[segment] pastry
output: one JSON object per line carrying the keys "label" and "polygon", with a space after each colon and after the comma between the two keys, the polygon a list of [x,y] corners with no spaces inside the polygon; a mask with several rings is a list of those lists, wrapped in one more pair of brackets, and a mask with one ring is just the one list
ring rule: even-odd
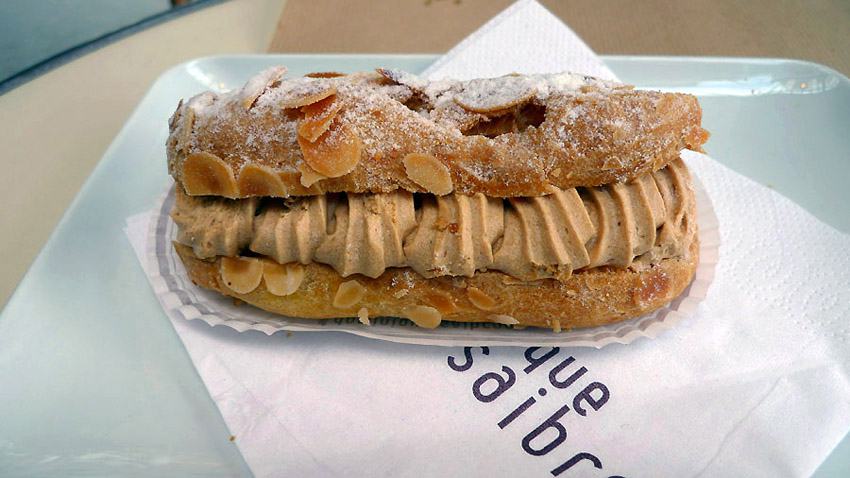
{"label": "pastry", "polygon": [[699,150],[709,135],[701,126],[701,110],[694,96],[635,90],[628,86],[574,74],[518,75],[468,81],[426,81],[408,73],[392,70],[353,74],[321,73],[289,79],[281,66],[260,73],[239,90],[221,94],[206,92],[180,104],[169,122],[168,169],[177,184],[172,217],[179,228],[175,247],[194,283],[275,313],[304,318],[356,317],[368,325],[370,316],[400,316],[429,329],[444,321],[481,322],[566,329],[599,325],[635,317],[659,308],[681,293],[693,277],[699,255],[694,196],[690,176],[678,153],[684,148]]}

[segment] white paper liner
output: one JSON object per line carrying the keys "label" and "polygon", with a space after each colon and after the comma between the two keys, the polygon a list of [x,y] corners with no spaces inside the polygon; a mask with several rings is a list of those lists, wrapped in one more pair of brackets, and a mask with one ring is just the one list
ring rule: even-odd
{"label": "white paper liner", "polygon": [[236,306],[231,298],[192,284],[171,242],[176,236],[176,226],[168,215],[175,198],[173,186],[161,198],[151,215],[147,242],[148,278],[160,303],[167,314],[189,320],[201,320],[212,326],[223,325],[239,331],[256,330],[270,335],[279,331],[316,332],[344,332],[375,339],[401,343],[446,346],[575,346],[600,348],[613,343],[628,344],[640,338],[654,338],[688,316],[704,298],[713,279],[720,241],[717,218],[710,200],[698,178],[694,177],[700,244],[699,264],[694,279],[683,293],[666,306],[650,314],[610,325],[559,332],[537,328],[514,329],[510,326],[488,323],[461,323],[445,321],[435,329],[422,329],[406,319],[387,317],[370,318],[372,326],[362,325],[357,318],[315,320],[285,317],[245,304]]}

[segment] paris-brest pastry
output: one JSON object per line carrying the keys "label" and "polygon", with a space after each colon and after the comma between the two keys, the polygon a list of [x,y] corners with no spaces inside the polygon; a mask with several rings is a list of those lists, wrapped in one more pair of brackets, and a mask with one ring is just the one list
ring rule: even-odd
{"label": "paris-brest pastry", "polygon": [[320,319],[355,316],[368,325],[370,316],[406,317],[421,327],[437,327],[442,321],[485,322],[562,330],[621,321],[653,311],[679,295],[692,280],[699,257],[694,195],[688,170],[679,157],[681,149],[699,150],[709,135],[701,126],[701,107],[692,95],[646,91],[577,74],[517,75],[467,81],[427,81],[401,71],[383,69],[357,74],[317,73],[289,79],[278,66],[253,77],[242,89],[225,93],[205,92],[181,103],[169,122],[168,168],[177,185],[172,217],[179,228],[174,246],[194,283],[264,309],[291,317]]}

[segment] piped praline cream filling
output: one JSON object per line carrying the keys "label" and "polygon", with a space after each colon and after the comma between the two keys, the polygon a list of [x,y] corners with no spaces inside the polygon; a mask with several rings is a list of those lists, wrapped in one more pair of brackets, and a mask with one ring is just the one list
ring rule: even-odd
{"label": "piped praline cream filling", "polygon": [[401,191],[379,194],[335,194],[287,199],[253,198],[238,200],[205,196],[188,196],[179,188],[172,216],[178,226],[177,241],[191,247],[198,258],[255,254],[265,255],[280,263],[325,263],[345,277],[355,274],[377,277],[390,267],[409,267],[427,278],[442,276],[471,276],[478,271],[497,270],[524,281],[552,278],[565,279],[577,270],[606,266],[624,268],[637,264],[651,264],[686,253],[685,235],[690,202],[694,200],[689,173],[680,159],[628,183],[616,183],[594,188],[556,189],[547,196],[500,199],[476,195],[453,194],[438,196]]}

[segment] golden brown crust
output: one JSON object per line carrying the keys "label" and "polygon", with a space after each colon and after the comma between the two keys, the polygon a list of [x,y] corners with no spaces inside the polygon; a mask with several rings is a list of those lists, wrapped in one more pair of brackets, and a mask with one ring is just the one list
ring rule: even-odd
{"label": "golden brown crust", "polygon": [[[357,317],[363,308],[367,309],[369,317],[386,316],[410,317],[417,307],[436,308],[444,320],[463,322],[484,322],[513,323],[559,330],[602,325],[640,316],[663,306],[680,294],[692,280],[698,261],[698,240],[693,235],[688,254],[683,258],[666,259],[655,265],[621,269],[605,267],[581,271],[560,282],[552,279],[530,282],[519,281],[499,272],[480,272],[469,278],[440,278],[426,279],[409,269],[391,269],[375,279],[359,276],[343,278],[328,266],[313,263],[304,267],[304,277],[297,291],[287,297],[269,293],[264,280],[253,292],[239,294],[223,284],[219,270],[221,258],[203,260],[196,258],[189,247],[175,243],[175,247],[193,282],[202,287],[215,290],[271,312],[294,317],[321,319],[341,317]],[[364,288],[362,298],[345,308],[337,308],[332,305],[340,285],[355,280]]]}
{"label": "golden brown crust", "polygon": [[282,79],[282,69],[268,71],[250,81],[242,90],[226,94],[205,93],[179,105],[171,121],[167,148],[170,174],[191,194],[214,194],[228,197],[314,195],[329,192],[388,192],[400,188],[413,192],[432,192],[405,168],[404,158],[411,154],[432,157],[445,167],[452,184],[441,189],[464,193],[481,193],[493,197],[537,196],[549,193],[552,185],[562,189],[625,181],[665,166],[685,148],[699,150],[709,135],[700,127],[701,111],[695,96],[634,90],[626,86],[572,75],[518,76],[467,82],[427,82],[401,72],[366,73],[334,77]]}

